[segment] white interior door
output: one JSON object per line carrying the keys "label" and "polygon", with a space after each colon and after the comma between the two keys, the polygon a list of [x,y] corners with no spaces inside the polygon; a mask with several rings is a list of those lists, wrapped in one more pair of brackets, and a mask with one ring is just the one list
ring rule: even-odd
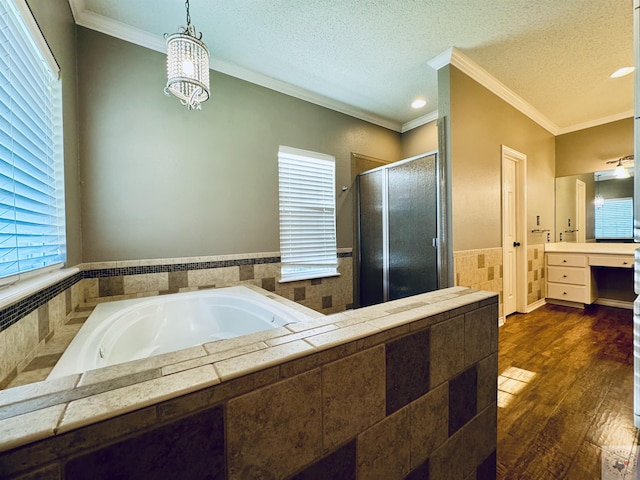
{"label": "white interior door", "polygon": [[502,238],[503,260],[503,317],[517,311],[526,312],[527,298],[526,239],[526,155],[502,145]]}
{"label": "white interior door", "polygon": [[517,228],[516,167],[515,163],[512,159],[503,157],[502,172],[502,206],[503,228],[503,313],[505,317],[510,314],[516,312],[516,307],[517,293],[516,289],[517,267],[516,255],[517,241]]}
{"label": "white interior door", "polygon": [[581,243],[586,242],[586,184],[580,180],[576,180],[576,224],[574,228],[576,229],[576,242]]}

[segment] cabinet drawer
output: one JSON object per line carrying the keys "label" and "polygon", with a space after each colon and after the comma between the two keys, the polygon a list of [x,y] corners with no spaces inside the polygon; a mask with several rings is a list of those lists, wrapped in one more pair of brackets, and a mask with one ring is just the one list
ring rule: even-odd
{"label": "cabinet drawer", "polygon": [[587,256],[585,255],[574,254],[554,253],[547,253],[547,264],[550,265],[568,266],[583,267],[587,267]]}
{"label": "cabinet drawer", "polygon": [[583,303],[588,303],[586,286],[582,286],[565,284],[547,283],[547,297],[550,298]]}
{"label": "cabinet drawer", "polygon": [[548,281],[551,282],[571,284],[582,285],[586,285],[587,281],[587,268],[573,268],[554,266],[548,266]]}
{"label": "cabinet drawer", "polygon": [[633,268],[634,263],[634,259],[633,255],[589,255],[589,265],[594,266],[614,267],[625,268]]}

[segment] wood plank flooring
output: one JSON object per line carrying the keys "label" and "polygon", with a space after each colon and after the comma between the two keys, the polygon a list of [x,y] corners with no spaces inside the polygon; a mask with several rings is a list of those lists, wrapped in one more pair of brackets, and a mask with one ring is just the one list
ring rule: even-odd
{"label": "wood plank flooring", "polygon": [[[584,310],[552,305],[547,305],[529,314],[516,314],[508,317],[505,326],[500,328],[499,348],[498,415],[498,479],[570,479],[583,480],[607,478],[632,479],[640,478],[630,473],[638,456],[638,432],[633,425],[633,311],[593,305]],[[603,458],[608,477],[602,475]]]}

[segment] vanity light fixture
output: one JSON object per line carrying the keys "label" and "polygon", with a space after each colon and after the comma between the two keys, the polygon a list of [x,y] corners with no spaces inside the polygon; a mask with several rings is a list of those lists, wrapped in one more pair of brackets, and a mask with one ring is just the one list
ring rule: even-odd
{"label": "vanity light fixture", "polygon": [[426,100],[425,100],[421,98],[417,98],[411,103],[411,107],[415,109],[418,109],[424,107],[426,104]]}
{"label": "vanity light fixture", "polygon": [[620,161],[616,166],[614,170],[614,175],[618,178],[628,178],[629,174],[627,170],[622,164]]}
{"label": "vanity light fixture", "polygon": [[627,66],[629,67],[623,67],[617,70],[610,75],[610,78],[619,78],[627,75],[635,71],[635,67],[631,66]]}
{"label": "vanity light fixture", "polygon": [[634,160],[634,155],[629,155],[619,158],[618,160],[614,160],[606,162],[608,164],[616,164],[614,171],[614,176],[621,179],[628,178],[630,176],[628,171],[623,164],[625,162],[630,162]]}
{"label": "vanity light fixture", "polygon": [[209,52],[202,39],[202,33],[197,33],[195,28],[191,23],[189,8],[189,0],[185,0],[187,27],[179,27],[178,32],[170,35],[165,33],[167,49],[167,82],[164,91],[166,95],[173,95],[180,99],[181,103],[190,110],[195,109],[201,110],[201,104],[210,98],[209,70]]}

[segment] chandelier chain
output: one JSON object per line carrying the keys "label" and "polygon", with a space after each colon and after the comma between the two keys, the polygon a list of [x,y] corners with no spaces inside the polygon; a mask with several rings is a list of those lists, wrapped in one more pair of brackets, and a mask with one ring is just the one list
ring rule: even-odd
{"label": "chandelier chain", "polygon": [[186,10],[187,25],[188,27],[191,23],[191,20],[189,8],[189,0],[186,0],[185,4]]}

